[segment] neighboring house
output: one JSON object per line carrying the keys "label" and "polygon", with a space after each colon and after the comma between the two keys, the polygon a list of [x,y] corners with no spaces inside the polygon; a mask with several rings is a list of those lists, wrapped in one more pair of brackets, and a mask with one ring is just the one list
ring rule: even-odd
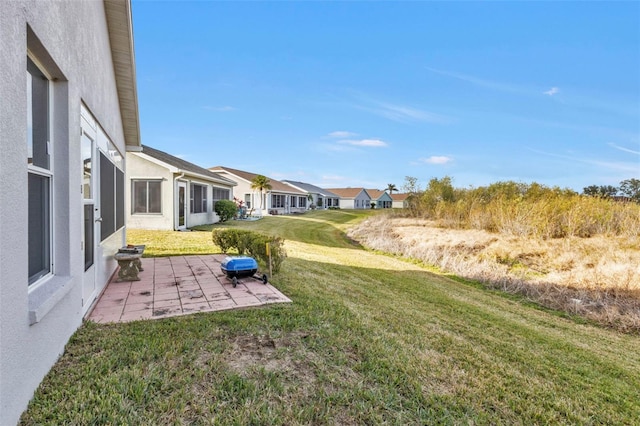
{"label": "neighboring house", "polygon": [[306,183],[289,180],[283,180],[282,182],[292,186],[297,189],[311,195],[312,198],[309,204],[313,203],[317,209],[326,209],[330,207],[339,207],[339,196],[325,189]]}
{"label": "neighboring house", "polygon": [[127,170],[126,174],[127,190],[127,226],[131,228],[169,230],[184,230],[188,227],[219,222],[219,218],[214,211],[215,203],[220,200],[233,200],[233,187],[236,183],[220,175],[179,158],[142,144],[139,151],[127,151]]}
{"label": "neighboring house", "polygon": [[251,173],[227,167],[218,166],[208,169],[214,172],[236,182],[237,186],[234,190],[234,197],[242,202],[249,214],[259,216],[264,214],[277,215],[293,213],[298,213],[306,211],[309,203],[306,193],[289,185],[274,179],[268,178],[272,187],[271,190],[265,190],[262,194],[262,202],[260,191],[251,188],[251,184],[258,174]]}
{"label": "neighboring house", "polygon": [[403,193],[398,193],[394,194],[390,194],[393,201],[392,204],[392,208],[404,208],[408,207],[408,200],[409,194]]}
{"label": "neighboring house", "polygon": [[326,190],[339,196],[339,207],[342,209],[366,209],[370,208],[371,197],[364,188],[330,188]]}
{"label": "neighboring house", "polygon": [[131,13],[130,1],[48,1],[0,1],[0,147],[0,178],[3,184],[0,195],[0,425],[16,424],[41,381],[63,352],[69,338],[82,323],[84,316],[118,267],[113,255],[125,244],[125,151],[140,145]]}
{"label": "neighboring house", "polygon": [[391,208],[393,200],[388,192],[375,189],[366,189],[367,193],[370,195],[372,204],[375,201],[375,209],[382,209]]}

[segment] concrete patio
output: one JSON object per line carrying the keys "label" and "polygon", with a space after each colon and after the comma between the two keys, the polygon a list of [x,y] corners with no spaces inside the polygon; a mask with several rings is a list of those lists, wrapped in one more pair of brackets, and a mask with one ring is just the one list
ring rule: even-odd
{"label": "concrete patio", "polygon": [[138,274],[141,281],[116,282],[116,273],[87,318],[98,323],[125,322],[144,319],[156,319],[201,312],[208,312],[292,301],[269,283],[265,285],[261,281],[250,278],[239,279],[237,287],[233,288],[231,281],[220,271],[220,264],[226,255],[192,255],[158,258],[142,258],[143,271]]}

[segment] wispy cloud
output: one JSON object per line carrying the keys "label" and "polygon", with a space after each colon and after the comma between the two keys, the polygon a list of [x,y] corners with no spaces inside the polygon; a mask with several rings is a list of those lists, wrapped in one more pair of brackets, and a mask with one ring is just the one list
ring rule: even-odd
{"label": "wispy cloud", "polygon": [[230,106],[214,107],[216,106],[204,106],[203,108],[207,110],[221,112],[226,112],[233,111],[237,110],[237,108]]}
{"label": "wispy cloud", "polygon": [[453,78],[484,88],[502,92],[535,98],[543,94],[557,99],[561,97],[563,103],[574,108],[585,109],[595,109],[621,115],[629,115],[637,117],[639,111],[636,100],[620,98],[613,98],[609,99],[605,98],[600,94],[589,94],[575,93],[577,91],[561,90],[556,85],[545,91],[540,86],[535,84],[527,85],[521,85],[480,78],[473,76],[456,72],[436,69],[429,67],[425,67],[428,71],[448,77]]}
{"label": "wispy cloud", "polygon": [[531,148],[525,148],[531,151],[543,155],[568,160],[572,163],[577,163],[588,164],[588,165],[610,170],[619,173],[633,173],[637,174],[638,168],[637,163],[614,161],[605,161],[600,159],[584,158],[585,157],[571,156],[547,152]]}
{"label": "wispy cloud", "polygon": [[553,87],[547,91],[544,91],[543,94],[550,96],[552,96],[558,93],[559,91],[560,90],[556,87]]}
{"label": "wispy cloud", "polygon": [[366,147],[385,147],[389,145],[385,142],[378,139],[360,139],[358,140],[348,139],[338,141],[338,143],[343,144],[355,146]]}
{"label": "wispy cloud", "polygon": [[350,107],[371,113],[388,119],[394,121],[403,123],[418,122],[424,122],[436,124],[447,124],[455,121],[452,117],[432,112],[413,106],[393,103],[376,99],[361,93],[355,93],[356,102],[349,103]]}
{"label": "wispy cloud", "polygon": [[446,156],[429,156],[431,157],[423,158],[418,159],[423,163],[429,164],[440,165],[446,164],[454,160],[453,159],[453,158]]}
{"label": "wispy cloud", "polygon": [[629,153],[637,155],[640,155],[640,151],[638,151],[623,147],[618,145],[614,143],[609,143],[608,145],[618,150]]}
{"label": "wispy cloud", "polygon": [[332,138],[351,138],[357,136],[357,133],[346,131],[335,131],[328,134],[328,136]]}
{"label": "wispy cloud", "polygon": [[361,105],[357,106],[358,109],[365,110],[393,121],[405,123],[412,122],[425,122],[437,124],[446,124],[452,122],[453,120],[447,116],[427,111],[413,107],[382,102],[376,102],[371,105]]}
{"label": "wispy cloud", "polygon": [[531,92],[530,90],[524,87],[508,83],[479,78],[474,76],[469,75],[456,72],[441,70],[429,67],[424,67],[428,70],[434,73],[453,78],[470,83],[477,86],[500,91],[514,93],[520,93],[522,94]]}

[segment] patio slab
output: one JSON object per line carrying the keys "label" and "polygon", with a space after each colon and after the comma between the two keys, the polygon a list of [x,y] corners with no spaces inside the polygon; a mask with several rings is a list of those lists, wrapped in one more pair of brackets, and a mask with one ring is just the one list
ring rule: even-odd
{"label": "patio slab", "polygon": [[237,287],[233,288],[231,281],[220,271],[220,265],[226,255],[194,255],[162,258],[142,258],[144,270],[139,273],[140,281],[116,282],[116,273],[86,318],[99,323],[125,322],[146,319],[156,319],[202,312],[208,312],[250,307],[276,303],[287,303],[292,301],[269,283],[265,285],[261,281],[250,278],[239,279]]}

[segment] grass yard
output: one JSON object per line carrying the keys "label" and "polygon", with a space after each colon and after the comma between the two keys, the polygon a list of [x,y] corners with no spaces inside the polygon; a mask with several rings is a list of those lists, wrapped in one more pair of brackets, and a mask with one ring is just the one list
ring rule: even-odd
{"label": "grass yard", "polygon": [[[272,283],[293,300],[292,304],[111,325],[83,324],[69,343],[66,351],[39,388],[21,423],[26,424],[382,424],[635,424],[640,417],[640,337],[600,328],[477,286],[428,271],[412,263],[362,249],[345,236],[344,230],[373,212],[327,211],[284,217],[270,217],[254,222],[234,222],[228,226],[240,226],[283,236],[289,257]],[[146,244],[149,255],[214,252],[209,232],[171,233],[129,231],[130,243]]]}

